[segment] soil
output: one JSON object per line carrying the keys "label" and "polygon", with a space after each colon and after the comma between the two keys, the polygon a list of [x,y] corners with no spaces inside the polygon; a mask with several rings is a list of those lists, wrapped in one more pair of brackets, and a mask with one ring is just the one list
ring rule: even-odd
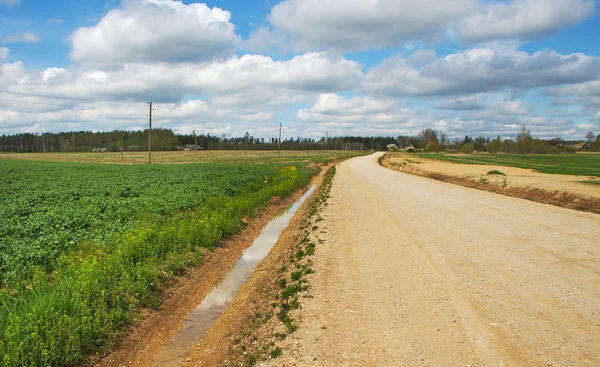
{"label": "soil", "polygon": [[323,169],[322,174],[314,178],[311,184],[316,186],[315,191],[300,208],[291,221],[287,229],[283,231],[272,250],[257,268],[254,273],[239,290],[232,303],[210,329],[188,361],[187,366],[228,366],[235,362],[245,361],[244,355],[249,354],[258,347],[276,342],[276,333],[284,333],[285,329],[275,316],[267,322],[259,325],[256,321],[256,314],[266,315],[274,310],[273,304],[277,302],[277,295],[279,290],[274,281],[280,277],[282,266],[290,267],[289,259],[297,250],[297,246],[310,230],[302,228],[310,214],[310,206],[322,183],[323,177],[331,165]]}
{"label": "soil", "polygon": [[310,281],[312,298],[303,299],[298,330],[283,341],[283,356],[270,361],[258,362],[259,366],[600,366],[600,218],[596,214],[581,212],[454,185],[387,169],[378,165],[376,155],[349,160],[338,165],[328,205],[321,215],[322,243],[317,248]]}
{"label": "soil", "polygon": [[[402,154],[394,154],[385,158],[382,163],[389,168],[447,182],[494,192],[510,196],[524,198],[531,200],[585,211],[600,212],[600,186],[581,182],[588,180],[595,180],[595,177],[551,174],[542,173],[531,170],[512,167],[485,165],[474,165],[445,162]],[[489,171],[500,170],[504,175],[487,174]]]}
{"label": "soil", "polygon": [[104,355],[93,357],[89,364],[100,367],[109,366],[151,366],[153,360],[159,352],[177,332],[180,328],[186,315],[199,304],[202,300],[215,286],[219,281],[233,266],[246,248],[250,246],[266,224],[283,208],[290,205],[299,198],[304,190],[300,190],[294,196],[285,199],[273,198],[270,205],[255,218],[245,219],[246,227],[239,233],[226,240],[217,248],[213,252],[205,251],[202,263],[197,267],[189,270],[185,277],[174,279],[174,283],[163,293],[163,301],[159,309],[155,311],[148,309],[142,310],[142,320],[133,328],[129,332],[118,346]]}

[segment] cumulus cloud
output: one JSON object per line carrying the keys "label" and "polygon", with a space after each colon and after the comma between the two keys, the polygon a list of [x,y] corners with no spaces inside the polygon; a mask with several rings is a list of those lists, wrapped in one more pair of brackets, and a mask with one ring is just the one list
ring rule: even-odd
{"label": "cumulus cloud", "polygon": [[563,105],[580,104],[591,109],[600,109],[600,79],[583,83],[570,85],[562,87],[552,88],[546,90],[546,94],[552,97],[554,105]]}
{"label": "cumulus cloud", "polygon": [[[28,108],[23,110],[23,104],[0,100],[0,124],[2,133],[58,131],[69,131],[82,129],[91,130],[138,129],[146,128],[147,104],[140,102],[88,102],[72,104],[72,102],[45,104],[38,97],[22,96],[19,98],[27,103]],[[198,100],[184,102],[160,104],[154,104],[153,122],[157,127],[170,128],[177,132],[189,133],[193,130],[200,133],[236,135],[240,137],[246,130],[261,137],[270,134],[274,137],[278,126],[271,121],[277,111],[269,112],[259,107],[225,109],[216,107],[210,102]],[[294,131],[289,125],[287,131]]]}
{"label": "cumulus cloud", "polygon": [[437,107],[441,109],[460,111],[463,110],[479,110],[483,109],[485,105],[483,101],[481,96],[477,95],[470,96],[464,96],[455,98],[451,98],[444,100],[439,103]]}
{"label": "cumulus cloud", "polygon": [[8,48],[4,47],[0,47],[0,63],[1,63],[8,59],[10,52],[10,51]]}
{"label": "cumulus cloud", "polygon": [[592,17],[596,10],[594,0],[517,0],[510,3],[496,3],[490,4],[481,11],[457,21],[455,29],[461,43],[470,44],[485,41],[512,39],[535,39],[568,27],[574,26]]}
{"label": "cumulus cloud", "polygon": [[18,61],[13,63],[1,64],[0,67],[0,88],[7,89],[10,87],[20,87],[27,81],[28,73],[21,61]]}
{"label": "cumulus cloud", "polygon": [[[39,123],[38,129],[54,130],[67,127],[62,123],[71,123],[103,129],[137,127],[132,124],[146,114],[137,108],[152,99],[163,111],[157,111],[157,123],[171,124],[176,129],[182,126],[206,127],[211,133],[220,129],[219,124],[227,124],[229,133],[234,133],[239,126],[251,131],[251,126],[264,124],[266,131],[273,127],[272,119],[289,105],[312,101],[319,93],[355,88],[362,76],[360,65],[337,54],[321,52],[300,55],[286,61],[276,61],[269,57],[257,55],[234,56],[226,60],[216,60],[210,63],[146,64],[127,64],[115,70],[68,68],[49,68],[39,72],[28,72],[21,62],[0,65],[0,87],[10,92],[42,95],[56,97],[51,99],[19,96],[19,104],[0,102],[2,133],[10,126],[29,126],[34,122]],[[187,95],[205,95],[206,101],[180,102]],[[75,96],[91,101],[67,100],[61,98]],[[119,103],[134,107],[122,108]]]}
{"label": "cumulus cloud", "polygon": [[332,135],[360,134],[383,135],[407,133],[418,130],[422,127],[432,123],[431,116],[420,115],[416,112],[402,106],[398,100],[373,98],[368,96],[343,97],[335,93],[325,93],[320,95],[311,107],[299,110],[296,114],[298,120],[310,124],[309,130],[320,133],[328,132]]}
{"label": "cumulus cloud", "polygon": [[297,111],[297,119],[310,125],[310,129],[321,133],[328,132],[332,134],[349,134],[354,132],[362,134],[383,135],[414,135],[426,127],[444,131],[450,137],[469,135],[496,136],[513,137],[521,125],[525,124],[538,134],[545,136],[565,135],[566,131],[580,132],[575,123],[571,120],[542,117],[536,114],[534,106],[503,93],[459,97],[443,101],[438,106],[441,110],[429,109],[424,110],[405,107],[398,99],[382,99],[365,96],[343,97],[335,93],[327,93],[319,96],[312,106]]}
{"label": "cumulus cloud", "polygon": [[435,50],[414,50],[410,55],[408,59],[409,64],[413,66],[420,66],[429,63],[437,58],[437,54]]}
{"label": "cumulus cloud", "polygon": [[32,32],[28,31],[24,32],[25,33],[14,35],[10,35],[3,37],[0,41],[2,43],[36,43],[40,40],[39,36]]}
{"label": "cumulus cloud", "polygon": [[94,26],[77,29],[70,37],[72,45],[71,59],[85,65],[96,66],[112,66],[124,63],[141,62],[173,62],[204,61],[231,56],[242,40],[235,32],[235,27],[230,21],[231,13],[216,7],[211,8],[201,3],[184,4],[178,1],[168,0],[125,0],[121,7],[112,10],[107,14]]}
{"label": "cumulus cloud", "polygon": [[[186,94],[205,94],[221,98],[221,103],[227,103],[226,99],[230,97],[230,103],[244,103],[243,99],[248,99],[255,103],[267,103],[271,100],[283,102],[293,100],[295,94],[324,92],[351,89],[358,85],[362,76],[361,67],[358,63],[348,60],[337,54],[321,52],[300,55],[284,61],[276,61],[267,56],[255,55],[233,56],[226,60],[217,60],[210,63],[180,63],[126,64],[117,69],[77,69],[51,68],[29,75],[20,62],[7,70],[3,75],[13,81],[10,89],[16,92],[28,92],[61,97],[78,96],[82,98],[106,100],[128,100],[166,102],[176,102],[182,100]],[[29,77],[17,84],[15,77],[21,78],[23,73]]]}
{"label": "cumulus cloud", "polygon": [[349,120],[361,120],[364,116],[368,116],[378,113],[384,113],[398,108],[398,102],[394,100],[384,100],[371,97],[360,97],[342,98],[339,94],[333,93],[322,93],[312,107],[298,111],[297,116],[300,120],[307,121],[322,121],[330,119],[331,117]]}
{"label": "cumulus cloud", "polygon": [[408,42],[417,41],[435,42],[451,35],[458,38],[460,43],[465,44],[512,39],[527,40],[538,38],[571,26],[575,26],[592,17],[596,11],[595,0],[514,0],[509,2],[476,0],[441,1],[429,0],[418,1],[406,0],[285,0],[272,8],[269,18],[271,30],[262,28],[251,36],[251,43],[265,45],[269,40],[276,46],[284,46],[290,42],[296,50],[310,50],[324,48],[333,48],[348,51],[378,49],[397,46]]}
{"label": "cumulus cloud", "polygon": [[580,53],[565,55],[552,51],[541,51],[531,54],[521,51],[504,49],[496,50],[484,48],[474,48],[459,53],[447,55],[428,64],[419,70],[412,67],[409,60],[399,57],[392,57],[368,71],[363,85],[367,91],[378,94],[398,96],[418,96],[464,94],[493,91],[506,87],[517,88],[532,88],[590,81],[596,79],[600,73],[600,57],[588,56]]}
{"label": "cumulus cloud", "polygon": [[475,10],[477,4],[475,0],[459,0],[451,1],[423,0],[419,1],[405,0],[285,0],[273,7],[269,16],[270,23],[274,28],[290,35],[296,49],[303,50],[318,48],[334,48],[344,50],[359,50],[389,47],[417,39],[430,39],[444,33],[452,21]]}

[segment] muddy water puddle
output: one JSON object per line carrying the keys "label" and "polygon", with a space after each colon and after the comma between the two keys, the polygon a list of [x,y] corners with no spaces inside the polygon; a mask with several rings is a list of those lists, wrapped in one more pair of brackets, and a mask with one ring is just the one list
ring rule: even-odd
{"label": "muddy water puddle", "polygon": [[287,228],[293,216],[305,200],[314,190],[315,186],[311,186],[296,202],[273,219],[263,227],[260,235],[256,238],[251,246],[247,248],[231,270],[222,280],[219,285],[212,290],[195,309],[188,314],[180,330],[160,352],[152,365],[158,367],[172,367],[184,365],[188,357],[205,335],[208,330],[224,311],[234,298],[238,290],[273,247],[282,231]]}

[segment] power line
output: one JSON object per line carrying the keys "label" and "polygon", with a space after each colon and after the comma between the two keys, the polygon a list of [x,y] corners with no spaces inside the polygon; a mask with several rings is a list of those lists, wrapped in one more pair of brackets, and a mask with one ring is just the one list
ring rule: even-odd
{"label": "power line", "polygon": [[73,100],[84,101],[88,101],[92,102],[93,101],[89,99],[75,98],[73,97],[55,96],[46,95],[29,93],[22,92],[4,91],[0,91],[0,93],[4,93],[16,95],[30,96],[34,97],[45,98],[56,99]]}

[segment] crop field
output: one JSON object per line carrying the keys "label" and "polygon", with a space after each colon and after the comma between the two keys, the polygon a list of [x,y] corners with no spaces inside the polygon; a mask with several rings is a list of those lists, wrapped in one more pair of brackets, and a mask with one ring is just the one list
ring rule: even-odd
{"label": "crop field", "polygon": [[[0,294],[0,365],[7,366],[71,365],[79,363],[89,354],[107,347],[123,327],[132,321],[139,306],[156,307],[163,273],[179,275],[201,259],[201,248],[212,249],[224,238],[240,229],[246,216],[251,216],[274,196],[287,196],[307,184],[318,169],[315,165],[351,153],[294,154],[280,159],[251,153],[243,160],[223,154],[203,159],[203,164],[124,165],[70,162],[57,162],[66,158],[60,154],[50,155],[51,162],[8,159],[0,159]],[[81,154],[68,156],[68,160],[88,160],[107,155]],[[168,158],[157,153],[157,159],[167,162]]]}
{"label": "crop field", "polygon": [[[213,163],[228,163],[241,162],[251,164],[279,163],[284,162],[289,164],[294,163],[326,163],[333,159],[355,156],[364,153],[360,151],[342,151],[320,150],[306,151],[301,150],[295,151],[281,151],[281,158],[276,151],[258,151],[212,150],[211,151],[171,152],[152,152],[152,163],[157,164]],[[125,152],[122,159],[120,153],[109,152],[107,153],[0,153],[0,158],[20,160],[50,161],[63,162],[86,162],[120,164],[143,164],[148,162],[148,152]]]}
{"label": "crop field", "polygon": [[600,177],[600,154],[543,155],[519,155],[515,154],[481,155],[461,155],[439,154],[418,154],[419,157],[464,164],[493,165],[507,166],[520,168],[531,169],[543,173]]}

